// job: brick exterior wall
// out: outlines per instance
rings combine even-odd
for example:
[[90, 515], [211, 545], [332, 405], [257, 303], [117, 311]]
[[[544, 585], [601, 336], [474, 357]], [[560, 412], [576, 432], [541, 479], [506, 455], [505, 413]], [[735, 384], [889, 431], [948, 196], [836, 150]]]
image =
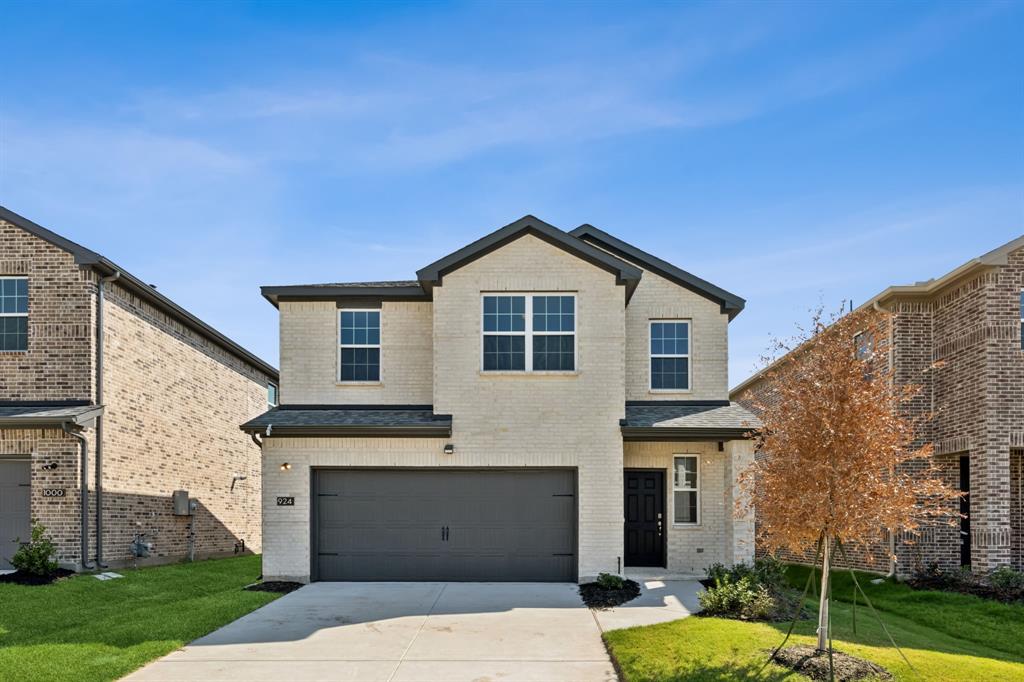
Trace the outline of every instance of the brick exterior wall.
[[[337, 386], [337, 303], [281, 302], [282, 403], [433, 404], [435, 412], [453, 416], [452, 438], [264, 438], [264, 570], [267, 577], [306, 581], [310, 574], [310, 472], [313, 467], [570, 467], [578, 471], [579, 578], [617, 570], [623, 557], [623, 483], [624, 449], [619, 426], [626, 399], [726, 399], [726, 318], [716, 304], [647, 272], [627, 308], [624, 287], [616, 284], [614, 275], [528, 234], [445, 275], [430, 304], [382, 304], [382, 384], [365, 387]], [[578, 369], [570, 373], [485, 373], [481, 371], [481, 293], [486, 292], [535, 292], [575, 292]], [[625, 465], [671, 468], [671, 452], [699, 452], [710, 461], [703, 475], [705, 519], [700, 530], [669, 530], [669, 570], [699, 574], [709, 560], [731, 562], [752, 556], [752, 522], [732, 519], [736, 473], [753, 458], [749, 442], [733, 442], [720, 454], [715, 443], [626, 443]], [[652, 396], [647, 390], [648, 320], [659, 316], [694, 320], [693, 393]], [[277, 496], [295, 496], [295, 507], [276, 507]], [[454, 455], [442, 454], [446, 442], [455, 444]]]
[[[713, 563], [731, 563], [752, 560], [754, 549], [753, 524], [748, 518], [735, 518], [735, 499], [739, 494], [737, 474], [753, 460], [752, 444], [748, 441], [730, 441], [724, 452], [718, 452], [718, 442], [624, 442], [624, 468], [661, 469], [665, 472], [666, 492], [665, 524], [668, 572], [703, 577], [706, 568]], [[674, 523], [673, 458], [678, 455], [697, 455], [699, 459], [699, 523], [695, 525], [678, 525]]]
[[[237, 425], [266, 410], [267, 375], [130, 293], [117, 283], [107, 283], [105, 308], [104, 535], [104, 557], [112, 566], [130, 562], [129, 543], [135, 531], [146, 532], [156, 548], [151, 563], [186, 557], [188, 545], [188, 519], [171, 515], [171, 491], [186, 488], [199, 504], [195, 520], [197, 557], [231, 554], [243, 539], [247, 550], [259, 551], [261, 540], [260, 515], [261, 471], [259, 450]], [[29, 279], [29, 352], [0, 354], [0, 401], [95, 401], [95, 320], [97, 277], [91, 270], [79, 268], [69, 253], [9, 223], [0, 222], [0, 274], [26, 274]], [[0, 429], [0, 456], [31, 456], [31, 516], [46, 526], [57, 545], [59, 560], [70, 568], [80, 563], [79, 443], [59, 429]], [[95, 553], [95, 428], [83, 431], [89, 442], [89, 554]], [[42, 498], [42, 488], [65, 488], [65, 498]], [[237, 473], [248, 477], [231, 488], [232, 476]], [[58, 466], [51, 471], [41, 468], [51, 462]]]
[[[370, 384], [339, 383], [339, 308], [333, 301], [283, 301], [279, 303], [280, 321], [281, 402], [285, 404], [429, 404], [433, 401], [432, 374], [433, 352], [432, 340], [433, 308], [431, 302], [383, 302], [379, 309], [381, 313], [381, 381]], [[367, 304], [353, 304], [357, 309]]]
[[27, 352], [0, 352], [0, 399], [21, 401], [62, 399], [71, 400], [90, 400], [92, 396], [93, 361], [92, 344], [94, 305], [94, 288], [90, 273], [77, 267], [71, 254], [34, 236], [12, 224], [0, 220], [0, 275], [28, 276], [30, 320]]
[[[973, 270], [928, 296], [900, 293], [883, 298], [879, 303], [895, 314], [886, 350], [875, 355], [881, 361], [890, 362], [897, 383], [921, 385], [922, 393], [906, 407], [909, 415], [922, 421], [917, 445], [932, 442], [935, 461], [952, 487], [959, 488], [959, 458], [970, 457], [971, 566], [984, 572], [1006, 564], [1023, 569], [1020, 465], [1012, 466], [1015, 449], [1024, 447], [1024, 361], [1020, 336], [1020, 297], [1024, 281], [1024, 248], [1008, 253], [1006, 263]], [[935, 523], [923, 529], [917, 538], [898, 533], [896, 547], [899, 573], [906, 574], [935, 562], [945, 568], [960, 567], [960, 533], [957, 525]], [[852, 564], [871, 570], [884, 570], [887, 540], [876, 545], [851, 551]], [[764, 382], [757, 381], [734, 393], [733, 398], [748, 406], [771, 399]], [[955, 513], [959, 506], [952, 502], [950, 511]]]

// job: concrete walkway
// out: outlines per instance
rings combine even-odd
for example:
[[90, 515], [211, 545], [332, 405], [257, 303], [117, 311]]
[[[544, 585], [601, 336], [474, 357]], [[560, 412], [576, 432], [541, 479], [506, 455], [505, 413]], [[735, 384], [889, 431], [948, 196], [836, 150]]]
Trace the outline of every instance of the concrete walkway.
[[510, 583], [316, 583], [304, 587], [143, 668], [126, 679], [135, 681], [152, 680], [266, 680], [294, 682], [313, 680], [387, 681], [488, 680], [546, 682], [616, 680], [615, 672], [601, 640], [595, 616], [581, 603], [576, 584]]
[[639, 597], [618, 607], [606, 610], [595, 610], [594, 613], [602, 631], [624, 628], [650, 625], [682, 619], [700, 610], [698, 596], [703, 588], [696, 579], [673, 579], [645, 578], [635, 575], [628, 575], [641, 584], [641, 593]]

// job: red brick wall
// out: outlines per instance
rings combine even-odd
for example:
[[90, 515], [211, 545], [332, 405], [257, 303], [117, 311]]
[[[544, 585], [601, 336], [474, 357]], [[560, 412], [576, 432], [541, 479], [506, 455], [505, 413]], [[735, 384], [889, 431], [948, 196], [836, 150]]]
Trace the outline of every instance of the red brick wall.
[[[983, 572], [1004, 564], [1024, 569], [1020, 462], [1017, 456], [1011, 473], [1011, 450], [1024, 448], [1024, 359], [1020, 336], [1020, 295], [1024, 282], [1024, 248], [1010, 253], [1006, 262], [949, 285], [929, 299], [908, 297], [883, 302], [894, 313], [891, 353], [876, 353], [876, 358], [886, 354], [898, 383], [921, 385], [922, 393], [906, 407], [909, 415], [928, 422], [921, 427], [919, 444], [933, 442], [935, 464], [945, 471], [949, 485], [959, 488], [959, 457], [970, 456], [972, 567]], [[898, 535], [897, 554], [901, 574], [934, 562], [949, 569], [960, 565], [959, 525], [932, 523], [913, 538]], [[747, 406], [769, 399], [763, 382], [756, 382], [732, 397]], [[856, 565], [869, 567], [868, 549], [860, 549], [852, 560]]]

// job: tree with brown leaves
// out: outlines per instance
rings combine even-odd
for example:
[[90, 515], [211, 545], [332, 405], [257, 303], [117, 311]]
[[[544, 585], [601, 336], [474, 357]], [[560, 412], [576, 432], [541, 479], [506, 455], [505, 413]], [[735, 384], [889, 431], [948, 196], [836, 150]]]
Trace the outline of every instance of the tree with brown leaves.
[[822, 577], [818, 630], [818, 650], [826, 651], [829, 643], [828, 575], [836, 545], [865, 544], [881, 540], [887, 531], [914, 531], [927, 521], [948, 514], [948, 501], [960, 495], [945, 484], [931, 460], [932, 446], [915, 447], [915, 435], [920, 425], [901, 408], [920, 390], [917, 386], [896, 385], [880, 345], [884, 345], [891, 314], [868, 309], [825, 319], [820, 309], [813, 317], [812, 325], [790, 342], [776, 342], [773, 355], [786, 358], [769, 366], [764, 375], [771, 399], [757, 406], [763, 426], [754, 434], [759, 457], [740, 479], [746, 494], [741, 511], [758, 513], [758, 538], [769, 551], [787, 548], [796, 552], [815, 551], [820, 545]]

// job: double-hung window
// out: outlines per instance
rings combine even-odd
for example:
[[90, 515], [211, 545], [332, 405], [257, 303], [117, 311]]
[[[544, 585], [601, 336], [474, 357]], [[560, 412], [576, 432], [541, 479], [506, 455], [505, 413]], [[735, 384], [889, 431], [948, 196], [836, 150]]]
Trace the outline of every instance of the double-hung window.
[[380, 382], [380, 310], [341, 310], [340, 318], [339, 378], [341, 382]]
[[7, 351], [27, 351], [28, 347], [28, 281], [27, 277], [17, 277], [5, 276], [0, 278], [0, 352]]
[[575, 295], [563, 295], [531, 294], [489, 295], [482, 296], [482, 367], [483, 371], [558, 372], [570, 372], [576, 369], [575, 322], [576, 316]]
[[683, 455], [674, 457], [673, 498], [674, 515], [673, 519], [675, 524], [688, 524], [695, 525], [699, 523], [699, 458], [695, 455]]
[[658, 391], [685, 391], [690, 389], [690, 322], [681, 320], [658, 320], [650, 322], [650, 389]]

